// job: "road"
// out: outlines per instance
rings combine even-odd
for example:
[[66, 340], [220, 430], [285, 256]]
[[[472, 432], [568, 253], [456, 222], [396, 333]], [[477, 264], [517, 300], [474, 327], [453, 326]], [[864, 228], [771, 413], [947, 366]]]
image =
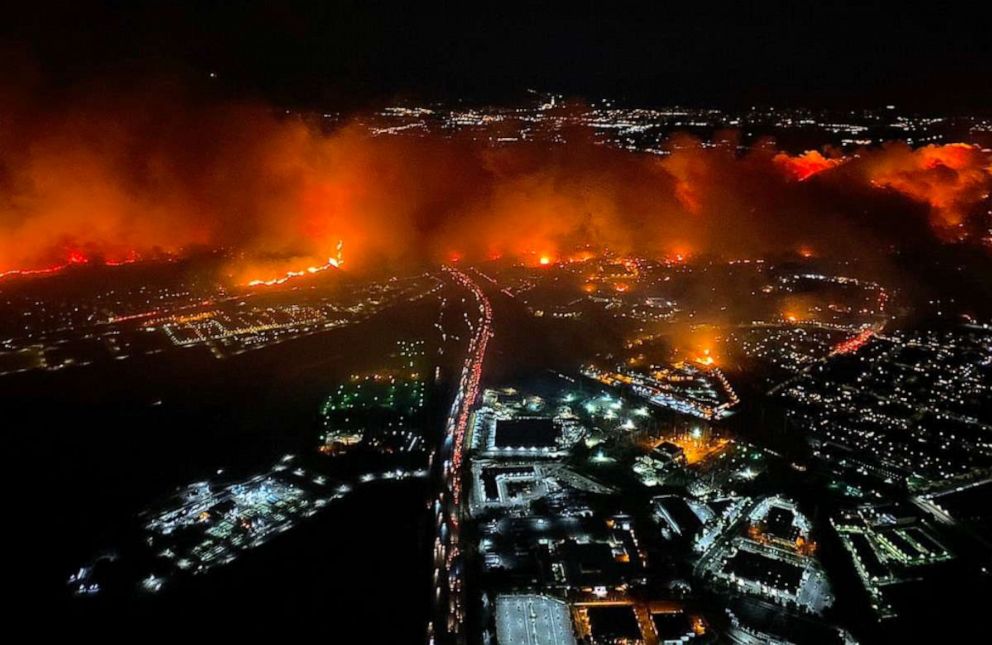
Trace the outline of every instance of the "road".
[[439, 470], [438, 494], [433, 503], [435, 538], [433, 550], [434, 618], [428, 625], [428, 643], [465, 643], [464, 623], [465, 605], [460, 536], [463, 473], [462, 469], [465, 447], [464, 441], [472, 406], [477, 399], [487, 345], [492, 334], [492, 313], [491, 304], [479, 286], [468, 275], [454, 268], [445, 267], [447, 274], [456, 284], [468, 290], [478, 304], [478, 318], [476, 322], [466, 320], [471, 332], [465, 361], [456, 393], [446, 424], [444, 438], [435, 455], [433, 462]]

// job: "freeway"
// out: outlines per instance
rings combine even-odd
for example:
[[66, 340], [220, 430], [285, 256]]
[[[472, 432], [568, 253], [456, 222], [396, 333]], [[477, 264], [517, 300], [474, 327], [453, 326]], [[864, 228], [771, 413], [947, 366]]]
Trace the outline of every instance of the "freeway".
[[465, 435], [472, 406], [477, 399], [487, 345], [492, 334], [492, 313], [491, 304], [479, 286], [468, 275], [454, 268], [445, 267], [445, 271], [455, 284], [469, 290], [478, 305], [478, 318], [476, 323], [466, 320], [471, 332], [465, 361], [456, 393], [446, 424], [444, 438], [432, 461], [439, 469], [440, 486], [433, 504], [435, 535], [433, 551], [434, 618], [428, 625], [428, 643], [460, 643], [465, 641], [463, 625], [465, 615], [462, 559], [460, 545], [460, 527], [462, 503], [462, 466], [465, 448]]

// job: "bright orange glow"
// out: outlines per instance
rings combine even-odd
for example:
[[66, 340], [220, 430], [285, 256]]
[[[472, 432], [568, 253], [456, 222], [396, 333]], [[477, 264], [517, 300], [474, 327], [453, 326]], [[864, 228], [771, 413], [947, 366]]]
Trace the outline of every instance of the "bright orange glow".
[[319, 273], [331, 268], [338, 268], [338, 262], [333, 258], [329, 258], [326, 264], [307, 267], [306, 269], [298, 271], [291, 271], [277, 278], [265, 279], [252, 279], [247, 282], [247, 286], [274, 286], [283, 284], [292, 279], [312, 274]]
[[793, 293], [784, 297], [781, 301], [779, 307], [781, 319], [790, 323], [799, 323], [807, 321], [814, 321], [818, 319], [818, 313], [824, 305], [821, 299], [813, 295], [801, 293]]
[[687, 246], [683, 245], [679, 245], [670, 250], [664, 257], [665, 264], [676, 265], [682, 265], [688, 262], [692, 254], [691, 249]]
[[124, 257], [117, 259], [105, 258], [104, 263], [108, 266], [120, 266], [138, 262], [141, 260], [141, 256], [136, 251], [132, 250], [127, 253]]
[[802, 536], [796, 537], [795, 546], [796, 551], [804, 555], [809, 556], [815, 554], [817, 547], [816, 542], [811, 540], [809, 541], [805, 540]]
[[716, 437], [707, 432], [690, 432], [679, 433], [673, 436], [666, 436], [656, 442], [655, 445], [665, 442], [674, 444], [681, 448], [688, 465], [692, 465], [700, 463], [718, 455], [730, 445], [729, 439], [722, 437]]
[[845, 158], [830, 158], [826, 157], [818, 151], [812, 150], [796, 156], [790, 156], [785, 153], [780, 153], [772, 160], [790, 176], [798, 181], [804, 181], [815, 175], [844, 163]]
[[[760, 257], [765, 253], [794, 251], [802, 240], [816, 240], [817, 254], [862, 253], [860, 231], [874, 232], [881, 209], [887, 217], [920, 217], [921, 209], [942, 240], [956, 243], [970, 235], [987, 238], [987, 228], [966, 225], [980, 221], [992, 187], [992, 155], [977, 146], [958, 144], [917, 148], [899, 145], [863, 149], [845, 158], [815, 151], [795, 156], [764, 148], [742, 153], [732, 140], [707, 141], [679, 134], [662, 143], [667, 156], [636, 154], [576, 137], [564, 147], [539, 144], [490, 146], [486, 136], [372, 136], [362, 116], [329, 131], [306, 118], [255, 104], [208, 104], [171, 96], [124, 92], [49, 105], [1, 92], [0, 111], [6, 118], [0, 132], [0, 276], [46, 274], [81, 261], [114, 265], [166, 255], [180, 257], [194, 249], [226, 250], [232, 260], [222, 271], [238, 283], [269, 283], [331, 265], [334, 244], [343, 239], [349, 248], [349, 271], [502, 257], [533, 266], [585, 260], [604, 250], [682, 264], [700, 256]], [[818, 173], [826, 176], [815, 187], [799, 185]], [[917, 227], [892, 227], [910, 236]]]
[[568, 261], [574, 263], [580, 263], [588, 261], [595, 258], [596, 254], [591, 251], [581, 251], [572, 254], [568, 257]]
[[343, 241], [339, 241], [337, 248], [335, 257], [328, 258], [324, 264], [312, 265], [304, 269], [287, 271], [283, 274], [273, 278], [264, 279], [262, 278], [256, 278], [248, 280], [246, 284], [251, 287], [264, 286], [275, 286], [284, 284], [293, 279], [326, 271], [329, 269], [339, 269], [343, 263]]
[[721, 355], [724, 339], [721, 334], [721, 328], [717, 325], [701, 325], [690, 327], [676, 327], [670, 333], [673, 345], [672, 360], [676, 362], [685, 362], [704, 367], [715, 367], [720, 365], [722, 356]]
[[68, 254], [67, 259], [67, 264], [83, 264], [89, 261], [85, 254], [77, 250], [73, 250]]
[[931, 145], [913, 150], [902, 144], [895, 144], [884, 147], [884, 152], [864, 160], [865, 171], [871, 184], [878, 187], [892, 189], [912, 199], [930, 205], [933, 226], [948, 240], [960, 240], [964, 234], [960, 229], [967, 214], [975, 204], [988, 199], [992, 188], [992, 161], [987, 153], [977, 146], [959, 143], [943, 145]]
[[706, 624], [702, 617], [698, 616], [692, 616], [692, 626], [694, 633], [698, 636], [704, 635], [706, 632]]
[[695, 358], [695, 362], [696, 362], [704, 366], [710, 366], [714, 365], [715, 361], [714, 357], [711, 355], [711, 351], [709, 348], [705, 348], [700, 355]]
[[[89, 264], [90, 260], [85, 254], [77, 250], [68, 252], [64, 261], [58, 264], [39, 268], [11, 269], [0, 273], [0, 279], [20, 276], [24, 277], [52, 275], [60, 273], [73, 265]], [[121, 259], [103, 258], [103, 265], [111, 267], [116, 267], [136, 262], [141, 259], [135, 251], [131, 251]]]

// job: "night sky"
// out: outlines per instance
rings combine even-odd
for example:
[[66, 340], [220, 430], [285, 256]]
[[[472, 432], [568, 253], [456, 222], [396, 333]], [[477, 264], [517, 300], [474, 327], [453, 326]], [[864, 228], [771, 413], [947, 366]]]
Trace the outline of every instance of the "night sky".
[[710, 2], [658, 3], [576, 2], [530, 7], [528, 3], [406, 3], [363, 1], [258, 0], [246, 2], [94, 2], [79, 0], [69, 3], [26, 3], [6, 8], [0, 26], [0, 48], [11, 78], [56, 96], [65, 88], [92, 82], [141, 83], [150, 78], [168, 78], [236, 97], [260, 98], [280, 104], [344, 109], [400, 99], [427, 100], [514, 101], [530, 88], [590, 99], [609, 97], [639, 104], [689, 104], [733, 107], [754, 104], [857, 107], [895, 103], [906, 109], [950, 113], [988, 111], [992, 106], [992, 27], [975, 3], [782, 2], [736, 3], [732, 9]]

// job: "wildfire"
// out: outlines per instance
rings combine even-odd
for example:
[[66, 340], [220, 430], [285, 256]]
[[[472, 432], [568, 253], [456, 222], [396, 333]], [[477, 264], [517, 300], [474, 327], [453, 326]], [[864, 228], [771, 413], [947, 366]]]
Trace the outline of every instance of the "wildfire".
[[589, 250], [576, 252], [569, 256], [568, 261], [571, 263], [581, 263], [586, 262], [593, 259], [597, 257], [596, 254], [590, 251]]
[[681, 246], [672, 250], [664, 256], [664, 261], [666, 265], [683, 265], [687, 264], [691, 256], [691, 251], [687, 247]]
[[124, 257], [120, 259], [104, 259], [104, 265], [113, 267], [120, 266], [137, 262], [141, 260], [140, 256], [136, 251], [132, 250]]
[[973, 145], [958, 143], [943, 145], [929, 145], [915, 150], [903, 145], [887, 146], [880, 155], [866, 162], [869, 182], [874, 186], [894, 190], [913, 200], [927, 204], [931, 210], [931, 222], [944, 239], [961, 240], [964, 233], [961, 229], [967, 214], [977, 203], [987, 200], [992, 182], [992, 167], [989, 163], [988, 153]]
[[305, 270], [288, 272], [280, 277], [267, 280], [259, 279], [255, 279], [248, 282], [247, 285], [252, 287], [259, 286], [275, 286], [283, 284], [295, 278], [301, 277], [306, 275], [319, 273], [331, 268], [339, 268], [339, 264], [335, 258], [329, 258], [326, 264], [307, 267]]
[[780, 153], [774, 157], [773, 161], [795, 180], [802, 182], [817, 174], [835, 167], [843, 163], [846, 159], [840, 158], [827, 158], [818, 151], [812, 150], [797, 156], [791, 156], [785, 153]]
[[705, 366], [711, 366], [715, 364], [715, 360], [711, 353], [711, 351], [708, 347], [702, 350], [702, 354], [698, 356], [694, 359], [696, 363]]
[[[529, 266], [556, 266], [590, 259], [600, 248], [664, 261], [673, 268], [706, 256], [749, 257], [795, 249], [796, 239], [814, 239], [819, 253], [846, 252], [861, 227], [873, 228], [875, 205], [836, 197], [872, 201], [877, 193], [894, 193], [929, 207], [934, 230], [947, 242], [988, 235], [972, 225], [992, 189], [992, 156], [979, 146], [956, 144], [918, 148], [898, 144], [864, 149], [846, 158], [815, 150], [796, 155], [758, 150], [741, 154], [735, 144], [676, 135], [664, 144], [670, 154], [659, 158], [570, 138], [567, 150], [538, 144], [495, 146], [441, 134], [416, 137], [372, 136], [361, 116], [330, 131], [291, 116], [274, 117], [268, 105], [191, 105], [140, 94], [27, 110], [16, 110], [0, 131], [0, 276], [48, 274], [85, 261], [115, 266], [164, 253], [180, 255], [189, 249], [226, 249], [249, 265], [235, 272], [235, 283], [267, 287], [342, 266], [327, 244], [343, 238], [349, 246], [349, 270], [395, 263], [474, 262], [483, 258], [511, 258]], [[832, 180], [815, 186], [795, 186], [822, 172]], [[879, 211], [888, 217], [900, 204], [886, 195]], [[258, 268], [272, 258], [284, 258], [285, 266]], [[59, 253], [68, 246], [86, 253]]]
[[[12, 269], [0, 272], [0, 279], [11, 277], [22, 276], [50, 275], [59, 273], [75, 265], [81, 265], [90, 263], [90, 259], [83, 253], [77, 250], [72, 250], [67, 255], [65, 260], [61, 263], [45, 267], [37, 268]], [[137, 257], [135, 254], [134, 259], [128, 259], [132, 256], [119, 261], [109, 260], [104, 260], [104, 264], [108, 266], [117, 266], [137, 261]]]
[[856, 335], [845, 340], [837, 344], [833, 349], [832, 355], [843, 355], [855, 352], [868, 343], [875, 334], [874, 330], [869, 328], [861, 331]]
[[678, 329], [672, 332], [673, 347], [671, 357], [673, 361], [687, 363], [703, 368], [717, 367], [721, 361], [724, 340], [720, 326], [716, 325], [698, 325], [683, 329]]
[[343, 263], [343, 241], [339, 241], [337, 248], [337, 255], [328, 259], [326, 263], [308, 267], [304, 270], [290, 271], [279, 277], [267, 280], [259, 279], [250, 280], [246, 285], [250, 287], [265, 286], [278, 286], [296, 278], [323, 272], [329, 269], [339, 269]]

